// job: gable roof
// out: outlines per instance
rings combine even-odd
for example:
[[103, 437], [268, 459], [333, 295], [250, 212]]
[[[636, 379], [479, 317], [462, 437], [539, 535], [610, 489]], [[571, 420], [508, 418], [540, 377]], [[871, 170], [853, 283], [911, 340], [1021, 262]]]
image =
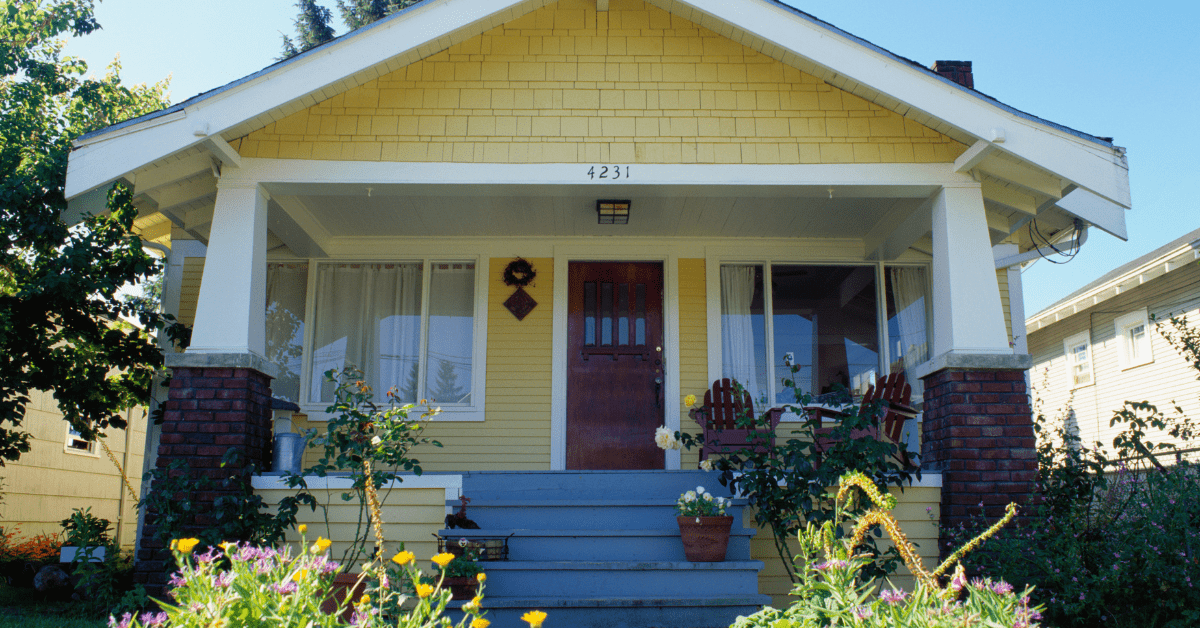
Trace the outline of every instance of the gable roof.
[[[905, 116], [972, 147], [954, 166], [961, 171], [974, 170], [1022, 193], [1045, 194], [1052, 202], [1077, 189], [1084, 191], [1086, 203], [1075, 202], [1065, 210], [1124, 238], [1124, 209], [1130, 206], [1127, 167], [1123, 150], [1104, 139], [1064, 127], [1019, 111], [776, 0], [646, 0], [651, 4], [826, 81], [830, 84]], [[462, 41], [554, 2], [547, 0], [427, 0], [307, 52], [163, 110], [80, 137], [71, 156], [66, 193], [72, 199], [121, 178], [136, 179], [138, 169], [205, 153], [223, 162], [238, 161], [226, 142], [353, 87], [432, 55]], [[1025, 212], [1045, 210], [1041, 203], [1025, 200]]]
[[1099, 304], [1120, 294], [1126, 290], [1168, 273], [1200, 259], [1200, 229], [1196, 229], [1132, 261], [1115, 268], [1030, 317], [1026, 322], [1027, 330], [1031, 333]]

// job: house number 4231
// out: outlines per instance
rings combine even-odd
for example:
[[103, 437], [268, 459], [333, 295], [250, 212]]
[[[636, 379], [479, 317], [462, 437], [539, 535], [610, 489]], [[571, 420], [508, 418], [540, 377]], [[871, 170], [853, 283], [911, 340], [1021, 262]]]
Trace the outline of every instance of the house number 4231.
[[625, 178], [630, 178], [630, 168], [627, 164], [623, 166], [619, 165], [603, 166], [598, 165], [591, 166], [587, 173], [590, 179], [602, 179], [615, 180]]

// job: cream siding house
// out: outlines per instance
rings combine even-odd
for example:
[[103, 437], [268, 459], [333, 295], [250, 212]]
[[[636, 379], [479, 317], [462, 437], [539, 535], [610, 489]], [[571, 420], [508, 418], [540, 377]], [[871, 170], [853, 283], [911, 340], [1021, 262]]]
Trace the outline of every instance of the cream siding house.
[[[1109, 426], [1114, 414], [1127, 401], [1148, 401], [1170, 415], [1177, 404], [1188, 417], [1200, 417], [1200, 381], [1194, 368], [1159, 332], [1154, 320], [1163, 321], [1173, 316], [1185, 316], [1193, 326], [1200, 322], [1200, 230], [1196, 230], [1110, 272], [1031, 317], [1026, 323], [1034, 365], [1031, 371], [1033, 394], [1040, 399], [1046, 416], [1064, 415], [1086, 445], [1100, 442], [1111, 451], [1120, 426]], [[1167, 436], [1151, 433], [1150, 440], [1157, 443]]]
[[[192, 347], [168, 358], [176, 373], [162, 436], [152, 440], [161, 460], [218, 456], [230, 443], [263, 458], [270, 452], [267, 393], [296, 401], [310, 424], [321, 425], [330, 393], [321, 372], [356, 363], [377, 391], [396, 386], [406, 398], [436, 397], [444, 411], [426, 432], [446, 447], [419, 456], [429, 476], [411, 484], [414, 504], [447, 499], [502, 472], [519, 485], [637, 469], [666, 477], [693, 478], [696, 455], [657, 451], [651, 440], [656, 426], [690, 429], [682, 399], [727, 376], [745, 383], [761, 409], [789, 401], [778, 383], [788, 363], [802, 367], [801, 387], [818, 394], [838, 384], [861, 390], [881, 375], [903, 370], [923, 405], [925, 484], [907, 493], [927, 551], [936, 552], [925, 506], [939, 506], [943, 523], [961, 516], [986, 481], [993, 510], [1030, 490], [1033, 443], [1024, 383], [1029, 357], [1012, 346], [1012, 320], [1021, 320], [1019, 275], [996, 263], [1034, 248], [1021, 227], [1034, 217], [1059, 239], [1091, 225], [1124, 238], [1129, 195], [1125, 152], [1112, 142], [1033, 117], [780, 3], [762, 0], [429, 0], [263, 71], [166, 109], [80, 138], [71, 159], [66, 192], [79, 210], [91, 209], [115, 179], [132, 184], [143, 211], [137, 226], [144, 238], [171, 246], [166, 303], [195, 324]], [[741, 558], [760, 559], [757, 592], [781, 600], [788, 587], [762, 533]], [[537, 276], [523, 290], [537, 305], [520, 317], [506, 305], [516, 290], [503, 277], [517, 257], [529, 261]], [[215, 442], [195, 436], [195, 427], [240, 418], [247, 425]], [[627, 224], [601, 218], [598, 207], [629, 203]], [[633, 481], [600, 492], [636, 498]], [[423, 529], [437, 529], [437, 507]], [[268, 477], [256, 489], [276, 491]]]

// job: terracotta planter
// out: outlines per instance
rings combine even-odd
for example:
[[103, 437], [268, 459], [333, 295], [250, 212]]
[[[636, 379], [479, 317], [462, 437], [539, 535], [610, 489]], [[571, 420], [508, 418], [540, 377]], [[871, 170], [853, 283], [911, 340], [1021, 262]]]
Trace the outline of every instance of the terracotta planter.
[[[365, 578], [360, 584], [359, 580], [360, 574], [339, 573], [336, 577], [330, 589], [328, 597], [321, 603], [321, 611], [326, 614], [333, 614], [348, 594], [352, 600], [357, 600], [363, 595], [366, 584]], [[349, 605], [342, 613], [342, 620], [350, 621], [353, 614], [353, 605]]]
[[463, 576], [461, 577], [446, 577], [443, 581], [443, 587], [451, 591], [453, 600], [469, 600], [477, 596], [479, 583], [474, 576]]
[[685, 516], [676, 516], [686, 557], [690, 562], [720, 562], [725, 560], [730, 533], [733, 520], [732, 516], [693, 517]]

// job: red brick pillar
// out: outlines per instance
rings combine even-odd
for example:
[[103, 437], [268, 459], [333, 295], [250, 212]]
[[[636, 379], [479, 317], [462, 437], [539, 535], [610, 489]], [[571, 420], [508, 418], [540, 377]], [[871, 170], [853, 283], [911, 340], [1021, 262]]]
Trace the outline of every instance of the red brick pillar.
[[924, 376], [924, 416], [923, 468], [942, 473], [941, 512], [941, 527], [948, 529], [979, 513], [982, 503], [984, 516], [993, 520], [1002, 516], [1008, 503], [1027, 504], [1033, 492], [1037, 471], [1036, 447], [1024, 369], [991, 369], [947, 368]]
[[[177, 537], [199, 537], [203, 530], [216, 522], [212, 515], [214, 500], [225, 495], [238, 495], [249, 485], [251, 470], [268, 470], [272, 443], [270, 377], [253, 368], [199, 367], [174, 367], [162, 426], [156, 466], [162, 470], [178, 459], [187, 462], [192, 478], [209, 477], [214, 484], [213, 489], [189, 494], [195, 516], [195, 523], [173, 535]], [[159, 529], [161, 512], [147, 511], [137, 558], [136, 579], [145, 586], [150, 596], [161, 597], [167, 576], [174, 564], [169, 551], [155, 536]], [[222, 461], [231, 448], [238, 450], [237, 465], [222, 467]]]

